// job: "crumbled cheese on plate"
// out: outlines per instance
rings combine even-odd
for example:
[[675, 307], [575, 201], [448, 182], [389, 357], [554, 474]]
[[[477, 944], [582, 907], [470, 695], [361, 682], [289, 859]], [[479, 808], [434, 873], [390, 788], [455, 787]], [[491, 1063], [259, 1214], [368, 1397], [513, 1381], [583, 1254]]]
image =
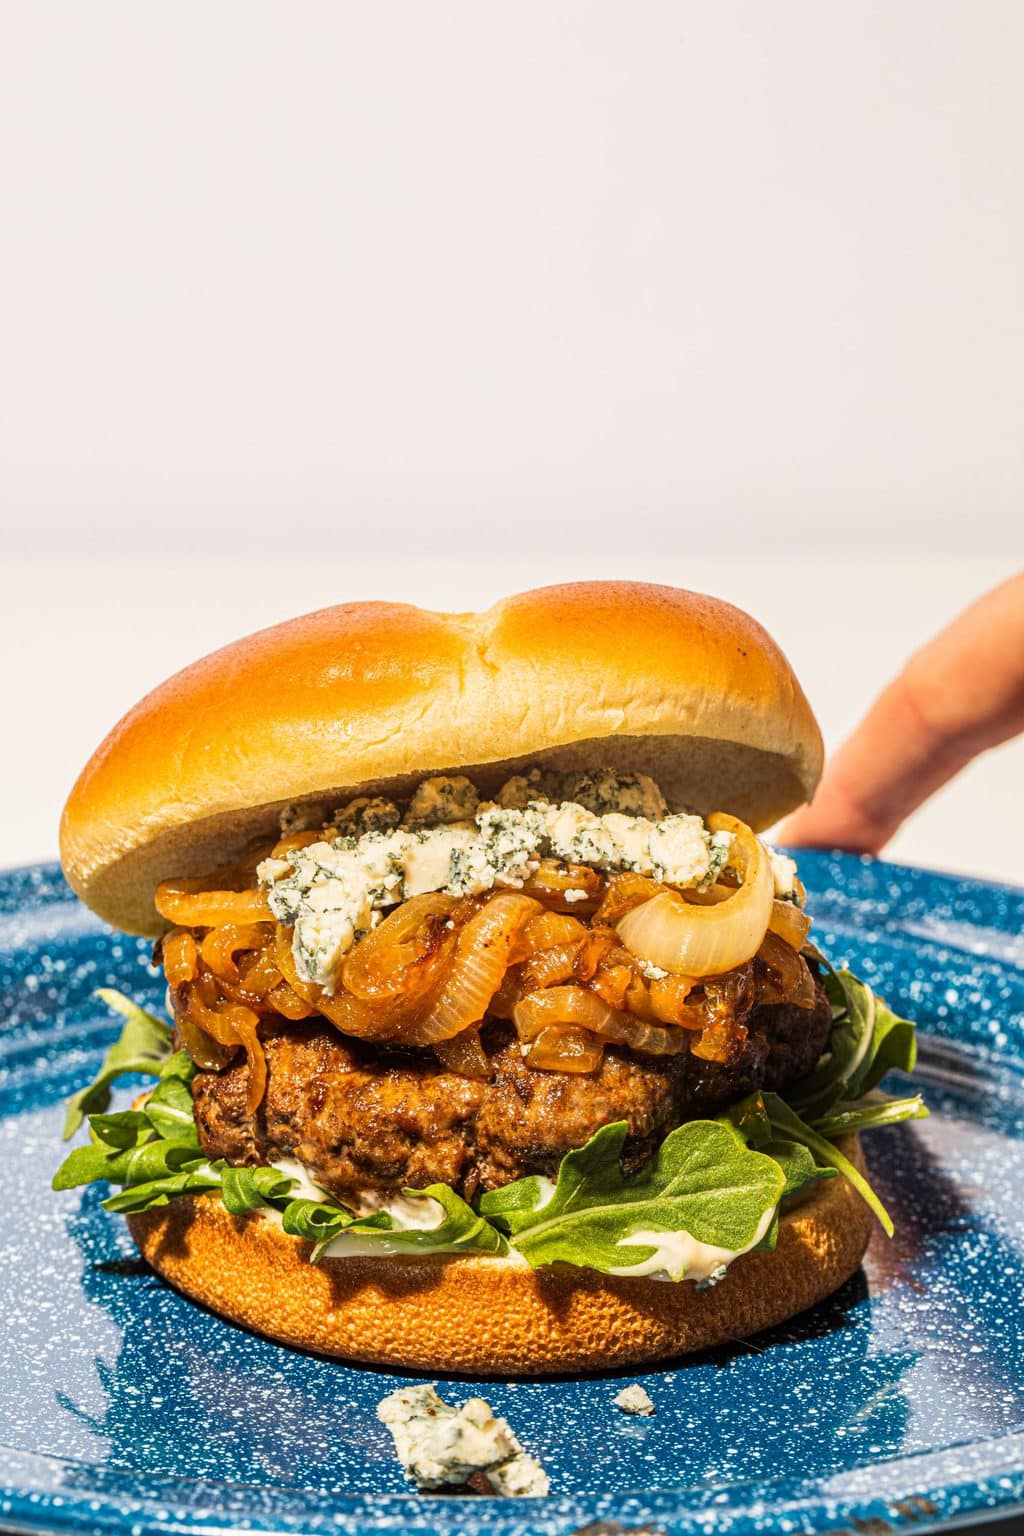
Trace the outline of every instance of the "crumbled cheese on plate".
[[433, 1385], [415, 1385], [397, 1390], [379, 1402], [376, 1415], [390, 1429], [398, 1456], [408, 1476], [421, 1488], [461, 1487], [482, 1475], [492, 1492], [500, 1496], [543, 1496], [549, 1492], [549, 1479], [538, 1461], [526, 1452], [504, 1418], [497, 1418], [482, 1398], [471, 1398], [458, 1409], [440, 1399]]
[[613, 1400], [614, 1404], [624, 1413], [637, 1416], [652, 1416], [655, 1412], [655, 1405], [646, 1390], [641, 1385], [631, 1385], [620, 1391]]

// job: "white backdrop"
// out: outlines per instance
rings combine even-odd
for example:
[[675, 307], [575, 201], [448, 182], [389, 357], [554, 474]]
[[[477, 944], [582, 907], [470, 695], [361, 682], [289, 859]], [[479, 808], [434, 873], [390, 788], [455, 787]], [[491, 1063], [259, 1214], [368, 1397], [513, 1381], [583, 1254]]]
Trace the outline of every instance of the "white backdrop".
[[[913, 646], [1024, 556], [1024, 93], [1024, 8], [1012, 0], [902, 0], [901, 4], [552, 0], [485, 4], [439, 0], [310, 0], [300, 8], [264, 0], [93, 0], [83, 8], [9, 0], [0, 10], [0, 483], [5, 718], [16, 723], [0, 760], [5, 862], [52, 853], [57, 811], [75, 770], [119, 711], [169, 670], [217, 642], [315, 603], [373, 594], [467, 608], [518, 586], [585, 574], [645, 575], [710, 588], [752, 609], [785, 643], [834, 743]], [[1015, 878], [1024, 862], [1019, 745], [986, 760], [906, 830], [895, 850], [908, 858]]]

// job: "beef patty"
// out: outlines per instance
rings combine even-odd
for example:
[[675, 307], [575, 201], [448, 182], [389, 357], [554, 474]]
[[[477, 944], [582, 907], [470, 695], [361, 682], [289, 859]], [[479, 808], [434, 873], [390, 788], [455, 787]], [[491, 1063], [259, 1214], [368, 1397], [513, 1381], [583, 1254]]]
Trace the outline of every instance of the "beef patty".
[[494, 1074], [484, 1082], [443, 1070], [433, 1056], [381, 1051], [344, 1038], [322, 1020], [292, 1023], [264, 1041], [268, 1071], [265, 1097], [255, 1116], [246, 1110], [248, 1071], [244, 1058], [221, 1073], [200, 1072], [193, 1082], [195, 1116], [204, 1152], [238, 1167], [296, 1157], [323, 1188], [342, 1200], [365, 1191], [388, 1192], [445, 1182], [468, 1198], [531, 1173], [553, 1176], [563, 1155], [610, 1121], [625, 1120], [629, 1127], [623, 1162], [627, 1172], [638, 1168], [676, 1124], [711, 1113], [760, 1086], [775, 1089], [808, 1073], [825, 1047], [832, 1015], [821, 985], [814, 1010], [777, 1006], [756, 1008], [747, 1019], [748, 1036], [741, 1057], [727, 1068], [684, 1054], [667, 1058], [640, 1057], [609, 1047], [600, 1071], [590, 1076], [532, 1069], [525, 1064], [510, 1026], [491, 1024], [481, 1034]]

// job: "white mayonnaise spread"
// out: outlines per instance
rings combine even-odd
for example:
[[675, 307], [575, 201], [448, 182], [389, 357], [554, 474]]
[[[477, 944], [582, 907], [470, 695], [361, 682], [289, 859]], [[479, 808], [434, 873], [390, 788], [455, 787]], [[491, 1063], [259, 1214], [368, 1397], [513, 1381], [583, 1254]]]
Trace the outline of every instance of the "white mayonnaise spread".
[[284, 1176], [295, 1181], [293, 1187], [289, 1192], [289, 1198], [320, 1202], [331, 1198], [324, 1190], [313, 1181], [307, 1168], [297, 1158], [280, 1158], [270, 1165]]
[[555, 1182], [545, 1176], [537, 1175], [535, 1177], [539, 1193], [539, 1199], [537, 1209], [539, 1210], [549, 1203], [555, 1192], [556, 1186]]
[[648, 1259], [634, 1265], [611, 1268], [609, 1273], [622, 1276], [647, 1276], [677, 1281], [685, 1278], [700, 1282], [712, 1281], [720, 1277], [731, 1262], [760, 1243], [768, 1231], [775, 1213], [775, 1206], [764, 1213], [751, 1242], [741, 1249], [734, 1251], [701, 1242], [686, 1231], [660, 1231], [637, 1228], [618, 1240], [619, 1247], [637, 1246], [652, 1247], [656, 1250]]
[[[364, 1216], [382, 1210], [387, 1212], [396, 1231], [434, 1231], [444, 1222], [444, 1208], [438, 1201], [426, 1196], [415, 1198], [404, 1195], [387, 1196], [375, 1191], [366, 1191], [345, 1203], [354, 1215]], [[407, 1248], [389, 1242], [385, 1230], [372, 1235], [342, 1232], [323, 1249], [324, 1257], [344, 1258], [368, 1255], [391, 1256], [408, 1252]], [[288, 1197], [318, 1202], [329, 1201], [333, 1198], [312, 1179], [308, 1169], [295, 1158], [279, 1158], [271, 1166], [295, 1182]], [[280, 1223], [280, 1212], [265, 1207], [260, 1213], [267, 1219]]]

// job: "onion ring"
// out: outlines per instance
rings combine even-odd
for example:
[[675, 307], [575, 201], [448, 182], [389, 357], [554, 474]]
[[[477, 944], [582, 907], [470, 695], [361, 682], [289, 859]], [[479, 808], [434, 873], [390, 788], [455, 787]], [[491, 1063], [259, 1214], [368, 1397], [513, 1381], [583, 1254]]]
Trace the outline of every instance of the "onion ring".
[[737, 860], [742, 883], [726, 898], [708, 906], [689, 903], [677, 892], [665, 889], [621, 918], [616, 926], [621, 939], [629, 951], [671, 973], [700, 978], [722, 974], [750, 960], [762, 943], [772, 911], [773, 889], [771, 866], [767, 854], [748, 827], [729, 815], [711, 815], [706, 822], [711, 831], [730, 831], [733, 835], [732, 859]]

